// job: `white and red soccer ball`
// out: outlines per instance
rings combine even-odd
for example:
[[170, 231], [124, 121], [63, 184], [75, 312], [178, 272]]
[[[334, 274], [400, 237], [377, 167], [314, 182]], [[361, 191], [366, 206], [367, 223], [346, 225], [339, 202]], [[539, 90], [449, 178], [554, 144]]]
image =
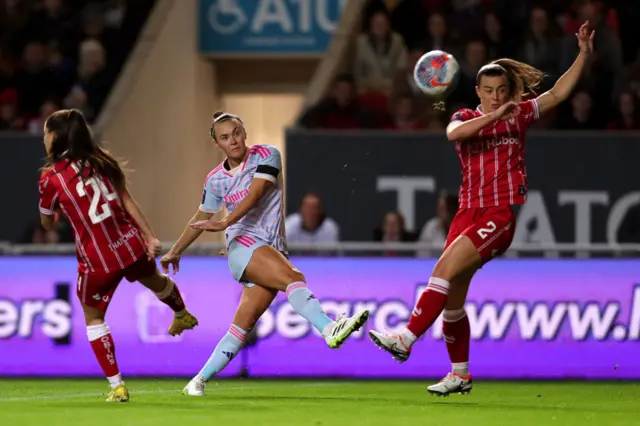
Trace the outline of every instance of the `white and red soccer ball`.
[[448, 95], [455, 87], [458, 81], [460, 72], [460, 68], [458, 63], [454, 56], [446, 52], [438, 50], [434, 50], [424, 54], [416, 63], [413, 76], [416, 84], [423, 93], [434, 99], [441, 99]]

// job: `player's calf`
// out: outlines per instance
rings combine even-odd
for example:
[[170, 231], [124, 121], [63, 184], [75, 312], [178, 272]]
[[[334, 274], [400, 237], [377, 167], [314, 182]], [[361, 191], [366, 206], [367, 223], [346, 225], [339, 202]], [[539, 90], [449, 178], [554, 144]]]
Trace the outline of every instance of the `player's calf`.
[[118, 366], [116, 358], [115, 347], [114, 341], [111, 335], [110, 330], [106, 322], [99, 323], [95, 322], [87, 327], [87, 335], [92, 349], [99, 364], [111, 386], [112, 390], [124, 385]]
[[246, 342], [248, 333], [244, 330], [236, 325], [232, 324], [228, 331], [218, 343], [210, 357], [199, 373], [191, 380], [183, 390], [183, 395], [196, 396], [204, 396], [204, 391], [207, 381], [226, 367], [243, 347]]
[[179, 317], [183, 315], [187, 312], [182, 296], [176, 284], [169, 276], [160, 276], [164, 282], [164, 286], [161, 291], [156, 291], [155, 293], [159, 300], [171, 308], [174, 312], [176, 317]]
[[161, 302], [165, 304], [174, 311], [174, 318], [171, 325], [168, 330], [169, 334], [173, 336], [180, 335], [183, 331], [192, 329], [199, 324], [197, 318], [187, 311], [184, 301], [176, 283], [170, 277], [161, 274], [156, 270], [151, 277], [139, 280], [143, 285], [153, 291]]

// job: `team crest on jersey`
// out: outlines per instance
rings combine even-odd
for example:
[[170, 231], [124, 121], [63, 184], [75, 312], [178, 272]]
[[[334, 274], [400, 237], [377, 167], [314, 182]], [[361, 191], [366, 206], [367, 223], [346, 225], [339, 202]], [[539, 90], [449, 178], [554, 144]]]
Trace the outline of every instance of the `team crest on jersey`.
[[523, 196], [527, 194], [526, 193], [527, 191], [525, 186], [523, 185], [519, 185], [518, 187], [518, 191], [519, 195]]

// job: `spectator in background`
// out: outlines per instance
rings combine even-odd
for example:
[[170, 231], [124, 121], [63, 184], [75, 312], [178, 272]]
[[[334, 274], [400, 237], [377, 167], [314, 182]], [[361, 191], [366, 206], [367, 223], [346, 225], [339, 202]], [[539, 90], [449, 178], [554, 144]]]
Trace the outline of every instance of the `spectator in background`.
[[484, 41], [487, 51], [487, 56], [488, 60], [492, 60], [505, 57], [512, 57], [514, 51], [513, 44], [513, 40], [504, 39], [503, 30], [503, 26], [495, 12], [487, 12], [484, 16], [483, 29], [484, 37]]
[[74, 47], [75, 27], [75, 23], [73, 18], [69, 11], [69, 5], [62, 0], [43, 0], [41, 8], [37, 9], [29, 19], [28, 30], [29, 34], [39, 40], [44, 40], [56, 43], [65, 54], [72, 54]]
[[15, 73], [15, 62], [12, 56], [10, 49], [7, 44], [0, 43], [0, 93], [7, 89], [9, 89], [12, 85], [13, 78]]
[[598, 128], [592, 117], [592, 99], [588, 92], [580, 90], [573, 95], [570, 102], [571, 109], [569, 114], [560, 115], [556, 127], [565, 130], [589, 130]]
[[343, 74], [338, 76], [334, 82], [331, 95], [311, 108], [303, 114], [300, 123], [303, 127], [310, 128], [333, 129], [346, 129], [369, 128], [376, 126], [370, 110], [359, 102], [356, 95], [356, 87], [352, 76], [348, 74]]
[[392, 106], [392, 121], [388, 128], [393, 130], [408, 131], [412, 131], [421, 129], [424, 127], [418, 118], [418, 115], [414, 104], [413, 99], [409, 94], [398, 98]]
[[636, 98], [640, 99], [640, 50], [636, 52], [636, 57], [635, 61], [625, 68], [621, 70], [616, 79], [614, 91], [614, 96], [612, 100], [615, 101], [622, 91], [630, 91]]
[[0, 93], [0, 130], [7, 130], [18, 131], [24, 129], [24, 120], [18, 116], [18, 98], [17, 91], [13, 89], [8, 89]]
[[387, 13], [380, 11], [371, 16], [368, 31], [357, 37], [354, 66], [354, 74], [357, 86], [360, 92], [371, 91], [375, 92], [390, 93], [393, 78], [397, 71], [406, 64], [406, 49], [401, 36], [391, 30]]
[[550, 27], [547, 13], [543, 8], [532, 8], [529, 21], [529, 27], [523, 43], [517, 57], [524, 62], [547, 73], [554, 78], [559, 75], [559, 57], [558, 52], [560, 48], [560, 40], [552, 35], [552, 31]]
[[442, 248], [438, 250], [426, 249], [418, 251], [418, 257], [439, 257], [444, 247], [451, 223], [455, 215], [458, 208], [458, 196], [444, 192], [438, 198], [436, 208], [436, 216], [425, 223], [419, 236], [418, 241], [422, 243], [441, 246]]
[[27, 127], [28, 132], [34, 135], [43, 136], [44, 124], [48, 117], [55, 112], [60, 109], [59, 105], [54, 99], [49, 99], [44, 102], [40, 109], [40, 115], [37, 117], [30, 120]]
[[317, 194], [309, 192], [303, 198], [299, 212], [291, 214], [286, 218], [285, 227], [288, 242], [294, 244], [335, 243], [339, 241], [339, 227], [334, 220], [326, 216], [323, 204], [321, 199]]
[[[591, 1], [587, 1], [579, 8], [580, 22], [589, 21], [591, 28], [595, 29], [594, 52], [588, 57], [591, 63], [586, 67], [581, 80], [580, 85], [586, 89], [594, 100], [594, 116], [608, 116], [611, 96], [615, 77], [621, 69], [622, 59], [621, 44], [615, 33], [603, 19], [597, 5]], [[569, 33], [562, 42], [561, 71], [568, 69], [577, 55], [577, 46], [574, 33]]]
[[62, 47], [58, 41], [54, 40], [48, 43], [48, 64], [54, 79], [60, 87], [56, 90], [57, 94], [64, 94], [68, 92], [76, 81], [77, 75], [74, 62], [63, 54]]
[[63, 104], [66, 109], [77, 109], [81, 111], [87, 117], [87, 97], [84, 91], [81, 86], [75, 85], [70, 91], [64, 99]]
[[415, 65], [421, 57], [426, 51], [421, 48], [412, 48], [408, 53], [406, 62], [403, 68], [397, 71], [393, 79], [390, 103], [393, 105], [397, 103], [399, 99], [408, 96], [412, 96], [417, 111], [423, 111], [431, 104], [428, 99], [418, 87], [415, 82], [413, 75]]
[[117, 31], [107, 27], [104, 16], [105, 8], [103, 4], [93, 2], [86, 5], [82, 12], [82, 30], [81, 43], [87, 40], [94, 40], [98, 41], [105, 51], [105, 58], [118, 67], [124, 60], [124, 50], [119, 48], [120, 41]]
[[427, 22], [427, 34], [426, 39], [422, 43], [426, 48], [425, 52], [433, 50], [443, 50], [457, 56], [457, 51], [454, 40], [451, 37], [448, 31], [448, 25], [445, 17], [442, 13], [435, 12], [430, 15]]
[[628, 91], [624, 91], [619, 95], [617, 103], [617, 110], [612, 121], [608, 124], [607, 128], [610, 130], [640, 130], [640, 112], [638, 108], [638, 101], [635, 97], [634, 94]]
[[40, 41], [31, 41], [25, 47], [23, 55], [23, 61], [22, 68], [16, 73], [15, 80], [16, 89], [19, 91], [20, 109], [23, 115], [28, 117], [38, 115], [39, 109], [46, 98], [55, 93], [58, 87], [47, 62], [46, 53], [44, 46]]
[[23, 234], [21, 240], [18, 242], [25, 244], [45, 244], [68, 243], [73, 243], [74, 239], [73, 232], [68, 222], [63, 217], [58, 221], [54, 229], [46, 230], [42, 227], [39, 218], [29, 223]]
[[[404, 242], [415, 242], [417, 237], [414, 233], [407, 230], [405, 226], [405, 220], [401, 213], [394, 211], [390, 211], [385, 214], [381, 226], [375, 229], [373, 235], [374, 241], [391, 243]], [[386, 256], [409, 255], [409, 253], [399, 253], [395, 251], [388, 251], [383, 254]]]
[[487, 57], [486, 46], [482, 40], [476, 39], [468, 42], [465, 49], [465, 55], [460, 65], [461, 67], [460, 81], [451, 96], [451, 102], [457, 105], [464, 105], [465, 107], [474, 109], [478, 104], [478, 97], [475, 89], [476, 85], [476, 78], [478, 70], [487, 63]]
[[78, 83], [87, 96], [87, 105], [86, 112], [89, 120], [92, 121], [96, 119], [107, 97], [114, 80], [113, 76], [106, 64], [106, 52], [103, 46], [97, 40], [89, 39], [81, 43], [80, 50], [78, 72]]

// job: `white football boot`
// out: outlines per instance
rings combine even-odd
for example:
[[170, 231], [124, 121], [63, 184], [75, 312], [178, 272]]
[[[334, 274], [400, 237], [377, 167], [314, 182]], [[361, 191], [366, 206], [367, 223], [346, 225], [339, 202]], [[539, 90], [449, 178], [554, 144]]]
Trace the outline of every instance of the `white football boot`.
[[365, 324], [369, 317], [369, 310], [363, 310], [351, 317], [340, 317], [335, 321], [324, 337], [327, 344], [330, 348], [335, 349], [340, 347], [352, 333], [360, 329]]
[[430, 394], [438, 396], [448, 396], [452, 393], [465, 394], [469, 394], [472, 389], [472, 381], [471, 374], [465, 377], [452, 373], [448, 373], [446, 377], [442, 379], [439, 383], [429, 386], [427, 389]]
[[206, 386], [206, 382], [203, 376], [197, 375], [188, 383], [185, 387], [182, 392], [183, 395], [192, 396], [205, 396], [204, 390]]
[[409, 358], [411, 351], [410, 346], [406, 345], [400, 335], [394, 335], [382, 333], [372, 330], [368, 332], [370, 339], [381, 349], [391, 354], [394, 359], [400, 363], [404, 362]]

